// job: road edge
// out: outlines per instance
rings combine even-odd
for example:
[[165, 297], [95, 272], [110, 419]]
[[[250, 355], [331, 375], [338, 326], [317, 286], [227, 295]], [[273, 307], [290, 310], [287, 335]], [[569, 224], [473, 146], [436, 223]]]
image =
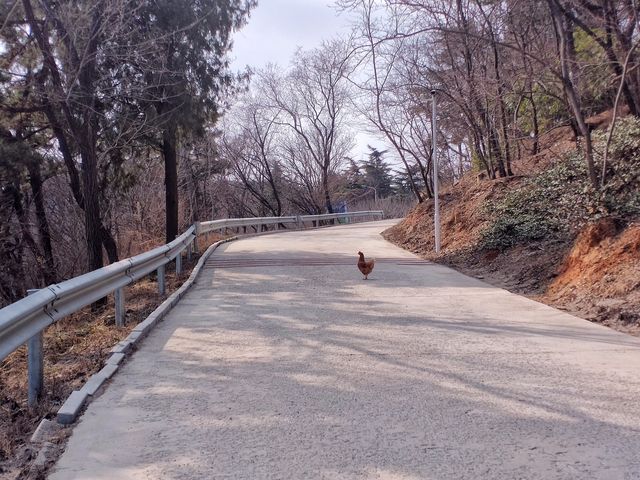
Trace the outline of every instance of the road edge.
[[147, 318], [138, 324], [125, 339], [117, 343], [111, 350], [111, 354], [107, 359], [103, 368], [91, 376], [79, 390], [74, 390], [60, 408], [57, 413], [56, 420], [61, 425], [71, 425], [77, 420], [82, 410], [90, 401], [105, 383], [109, 379], [117, 372], [124, 359], [128, 357], [134, 351], [134, 347], [146, 337], [156, 324], [162, 320], [196, 282], [198, 276], [208, 258], [217, 248], [223, 244], [236, 240], [239, 237], [232, 237], [217, 242], [209, 246], [200, 258], [186, 281], [154, 310]]

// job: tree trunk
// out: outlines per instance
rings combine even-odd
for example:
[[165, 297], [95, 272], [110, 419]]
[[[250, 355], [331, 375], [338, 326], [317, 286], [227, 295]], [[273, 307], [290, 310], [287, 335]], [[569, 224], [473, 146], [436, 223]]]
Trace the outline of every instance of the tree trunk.
[[[433, 183], [431, 180], [431, 176], [430, 174], [433, 169], [433, 159], [430, 158], [427, 165], [427, 168], [425, 168], [422, 162], [418, 161], [417, 162], [425, 187], [426, 196], [429, 199], [433, 198], [433, 192], [431, 187]], [[414, 189], [419, 203], [423, 202], [422, 196], [419, 193], [419, 191], [415, 185], [411, 172], [407, 167], [407, 172], [409, 176], [412, 188]]]
[[486, 118], [486, 127], [488, 135], [488, 148], [490, 155], [497, 164], [498, 170], [500, 177], [506, 177], [507, 175], [498, 138], [498, 133], [492, 124], [488, 117], [488, 112], [485, 112]]
[[540, 150], [539, 145], [539, 128], [537, 107], [536, 102], [535, 104], [533, 93], [531, 93], [530, 98], [532, 109], [532, 120], [534, 132], [534, 141], [532, 149], [532, 152], [534, 155], [539, 153]]
[[327, 213], [334, 213], [331, 201], [329, 188], [328, 181], [328, 172], [327, 168], [323, 169], [322, 180], [324, 194], [325, 200], [325, 206], [327, 210]]
[[49, 225], [44, 204], [42, 185], [43, 184], [39, 166], [35, 161], [28, 162], [29, 180], [35, 205], [40, 243], [43, 255], [44, 265], [42, 268], [42, 277], [45, 285], [50, 285], [57, 282], [57, 278], [50, 231]]
[[[87, 251], [88, 255], [88, 265], [89, 271], [101, 268], [103, 266], [101, 224], [99, 202], [98, 200], [99, 196], [97, 181], [97, 161], [94, 149], [89, 145], [84, 145], [82, 149], [82, 171], [84, 206], [84, 213]], [[87, 135], [91, 135], [88, 131]]]
[[[638, 106], [636, 97], [625, 78], [622, 84], [622, 93], [624, 96], [631, 115], [638, 116], [640, 110]], [[614, 73], [618, 77], [623, 78], [623, 69], [613, 49], [612, 45], [608, 41], [605, 50], [606, 54]]]
[[[14, 301], [25, 296], [26, 292], [26, 288], [25, 284], [26, 276], [23, 265], [24, 247], [27, 245], [35, 256], [39, 256], [39, 251], [30, 231], [28, 213], [25, 209], [23, 203], [23, 197], [17, 175], [12, 184], [5, 184], [0, 191], [6, 198], [10, 199], [19, 223], [21, 237], [15, 236], [15, 240], [12, 247], [11, 242], [3, 242], [3, 253], [7, 253], [7, 258], [0, 265], [0, 271], [4, 270], [9, 273], [12, 285], [6, 290], [5, 298]], [[6, 221], [7, 231], [2, 238], [7, 239], [11, 238], [10, 229], [10, 223]], [[2, 276], [6, 276], [4, 271]]]
[[[634, 28], [625, 32], [621, 31], [622, 20], [618, 17], [616, 5], [620, 0], [601, 0], [596, 15], [603, 23], [596, 29], [589, 25], [567, 6], [563, 7], [557, 3], [558, 11], [562, 11], [568, 22], [574, 22], [604, 50], [610, 67], [616, 77], [622, 77], [622, 63], [615, 51], [613, 38], [614, 32], [617, 40], [617, 44], [622, 47], [623, 51], [630, 52]], [[622, 91], [631, 114], [637, 117], [640, 111], [638, 103], [637, 90], [633, 88], [625, 81], [622, 85]], [[636, 8], [629, 2], [626, 7], [630, 11]], [[638, 21], [636, 17], [627, 19], [632, 24]], [[586, 7], [593, 12], [592, 7]], [[603, 39], [602, 30], [605, 34]]]
[[464, 164], [465, 156], [463, 153], [462, 149], [462, 145], [460, 142], [457, 147], [457, 153], [459, 161], [459, 178], [461, 179], [463, 176], [465, 171]]
[[[3, 300], [8, 303], [12, 303], [26, 296], [25, 275], [23, 258], [24, 248], [24, 242], [20, 241], [16, 233], [15, 237], [11, 231], [11, 222], [0, 222], [0, 238], [6, 240], [0, 244], [0, 278], [0, 294]], [[6, 197], [9, 193], [7, 189], [4, 191], [0, 190], [0, 196]]]
[[[75, 97], [74, 103], [79, 109], [79, 118], [74, 115], [65, 100], [68, 96], [64, 92], [63, 81], [50, 45], [48, 36], [41, 28], [42, 22], [37, 21], [30, 0], [22, 0], [27, 19], [43, 55], [44, 63], [50, 74], [53, 90], [57, 97], [57, 107], [64, 113], [72, 136], [79, 150], [82, 161], [81, 171], [82, 191], [78, 191], [78, 180], [74, 173], [75, 166], [69, 167], [71, 162], [69, 144], [65, 141], [59, 145], [63, 151], [70, 174], [74, 196], [84, 211], [86, 240], [89, 271], [103, 267], [100, 209], [99, 202], [96, 135], [98, 125], [97, 118], [95, 89], [96, 73], [96, 55], [102, 24], [103, 5], [100, 1], [93, 13], [90, 36], [85, 52], [86, 61], [78, 66], [77, 79], [79, 95]], [[59, 124], [55, 121], [53, 125], [54, 132], [60, 142], [60, 137], [66, 139]], [[51, 108], [47, 113], [47, 117], [53, 117]]]
[[500, 110], [502, 131], [504, 146], [504, 151], [506, 168], [506, 172], [507, 176], [513, 176], [513, 172], [511, 166], [511, 148], [508, 133], [508, 126], [507, 121], [505, 104], [504, 103], [502, 86], [498, 86], [498, 99]]
[[87, 47], [87, 52], [89, 59], [80, 71], [79, 78], [82, 112], [82, 121], [77, 140], [79, 145], [82, 161], [83, 192], [85, 207], [84, 211], [85, 215], [86, 236], [89, 265], [89, 270], [94, 270], [104, 266], [102, 249], [101, 220], [99, 200], [97, 140], [98, 119], [97, 121], [95, 84], [96, 78], [96, 56], [98, 36], [101, 26], [101, 18], [102, 12], [97, 8], [93, 15], [91, 38]]
[[591, 133], [588, 126], [585, 121], [581, 106], [580, 98], [575, 85], [572, 80], [573, 75], [570, 70], [568, 58], [571, 54], [573, 42], [573, 29], [568, 27], [565, 23], [560, 9], [557, 4], [557, 0], [548, 0], [558, 38], [558, 45], [563, 86], [564, 91], [568, 102], [573, 112], [578, 130], [585, 139], [585, 157], [589, 176], [591, 183], [595, 189], [598, 185], [598, 181], [594, 163]]
[[117, 244], [110, 231], [102, 223], [100, 231], [101, 232], [102, 244], [107, 254], [108, 259], [109, 263], [116, 263], [119, 259]]
[[[497, 88], [497, 100], [499, 107], [501, 126], [501, 132], [503, 137], [504, 147], [504, 158], [506, 165], [506, 171], [501, 158], [499, 164], [501, 176], [512, 176], [510, 143], [509, 141], [506, 111], [504, 100], [504, 89], [500, 69], [501, 67], [498, 46], [495, 37], [494, 31], [489, 19], [485, 13], [479, 0], [475, 0], [486, 22], [490, 32], [494, 64], [493, 64]], [[505, 175], [501, 174], [505, 171]]]
[[166, 242], [168, 243], [174, 240], [178, 235], [178, 187], [176, 133], [175, 128], [167, 125], [163, 130], [163, 142], [162, 147], [165, 169], [165, 190], [166, 212]]

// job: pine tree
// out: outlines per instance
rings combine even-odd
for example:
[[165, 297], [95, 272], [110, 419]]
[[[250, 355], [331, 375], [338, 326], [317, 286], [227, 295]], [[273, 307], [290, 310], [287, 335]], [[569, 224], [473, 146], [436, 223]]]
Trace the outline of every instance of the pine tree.
[[163, 66], [145, 71], [145, 78], [151, 93], [148, 97], [147, 106], [154, 110], [160, 145], [165, 164], [166, 238], [168, 243], [178, 235], [178, 166], [177, 149], [180, 136], [186, 137], [190, 135], [201, 136], [205, 134], [205, 125], [215, 123], [219, 114], [220, 95], [232, 85], [234, 77], [229, 71], [226, 55], [231, 47], [231, 33], [244, 24], [249, 12], [256, 4], [256, 0], [205, 0], [197, 2], [176, 2], [172, 0], [146, 2], [140, 10], [140, 23], [147, 28], [141, 32], [141, 41], [155, 41], [155, 64]]
[[368, 146], [369, 151], [368, 158], [361, 164], [364, 171], [364, 181], [365, 185], [374, 188], [376, 193], [376, 198], [385, 198], [394, 194], [394, 190], [392, 184], [391, 168], [386, 161], [385, 163], [384, 156], [389, 150], [384, 150], [380, 151], [374, 147]]

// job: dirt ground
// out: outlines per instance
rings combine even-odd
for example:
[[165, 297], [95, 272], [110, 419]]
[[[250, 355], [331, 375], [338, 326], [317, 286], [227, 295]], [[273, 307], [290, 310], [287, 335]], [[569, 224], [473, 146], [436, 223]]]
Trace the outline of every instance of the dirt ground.
[[581, 312], [585, 318], [603, 323], [614, 328], [640, 336], [640, 224], [634, 223], [621, 230], [612, 220], [604, 220], [586, 228], [577, 238], [568, 254], [564, 258], [558, 273], [540, 299], [572, 311]]
[[[199, 257], [193, 254], [191, 261], [183, 260], [183, 271], [178, 277], [175, 273], [174, 264], [167, 265], [166, 276], [166, 295], [161, 297], [158, 293], [156, 280], [150, 276], [125, 288], [126, 323], [124, 327], [116, 327], [113, 298], [109, 295], [106, 305], [96, 310], [88, 307], [57, 322], [44, 331], [44, 393], [38, 407], [31, 409], [27, 405], [27, 347], [21, 347], [0, 363], [0, 480], [26, 478], [30, 464], [37, 452], [28, 440], [42, 419], [54, 419], [59, 408], [73, 390], [81, 388], [88, 378], [102, 368], [113, 346], [128, 335], [134, 327], [144, 319], [188, 278]], [[211, 235], [200, 242], [201, 251], [222, 237]], [[62, 445], [66, 439], [66, 430], [61, 432], [57, 441]]]
[[572, 239], [534, 242], [513, 247], [503, 251], [481, 249], [478, 244], [482, 232], [489, 223], [484, 205], [489, 201], [499, 200], [508, 192], [518, 187], [526, 178], [559, 160], [561, 154], [576, 147], [568, 126], [552, 131], [544, 137], [541, 154], [527, 157], [515, 165], [516, 176], [506, 179], [481, 179], [470, 173], [455, 185], [444, 189], [441, 195], [442, 250], [439, 256], [434, 255], [433, 224], [433, 205], [431, 201], [416, 206], [402, 222], [384, 233], [388, 240], [427, 259], [442, 263], [492, 284], [529, 297], [579, 316], [634, 335], [640, 335], [640, 224], [636, 221], [620, 225], [605, 219], [587, 226]]
[[[446, 233], [448, 227], [444, 226], [443, 253], [437, 257], [433, 252], [433, 232], [431, 216], [427, 214], [423, 225], [415, 227], [415, 212], [401, 224], [386, 231], [383, 235], [390, 241], [423, 257], [452, 267], [464, 273], [513, 292], [524, 295], [589, 320], [601, 323], [621, 331], [640, 336], [640, 224], [634, 223], [621, 230], [611, 227], [606, 221], [587, 227], [574, 242], [539, 242], [524, 246], [520, 245], [503, 252], [494, 250], [484, 251], [474, 247], [480, 228], [474, 225], [463, 235], [457, 232]], [[456, 238], [446, 241], [451, 234]]]

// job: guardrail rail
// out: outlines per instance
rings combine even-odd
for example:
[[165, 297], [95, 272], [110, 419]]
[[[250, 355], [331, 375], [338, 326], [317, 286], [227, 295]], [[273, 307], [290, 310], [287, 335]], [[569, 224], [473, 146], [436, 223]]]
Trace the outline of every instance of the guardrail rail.
[[183, 251], [189, 259], [193, 251], [197, 249], [197, 237], [211, 232], [229, 229], [252, 228], [256, 231], [269, 226], [291, 226], [298, 229], [306, 228], [309, 223], [314, 227], [319, 227], [321, 222], [332, 222], [343, 219], [347, 221], [354, 219], [379, 219], [383, 217], [383, 211], [354, 212], [276, 217], [241, 218], [199, 222], [191, 226], [181, 235], [170, 243], [59, 283], [37, 290], [30, 290], [28, 296], [0, 310], [0, 362], [26, 342], [28, 351], [28, 404], [34, 406], [43, 389], [43, 364], [42, 333], [48, 326], [66, 316], [109, 295], [114, 293], [116, 326], [123, 326], [125, 321], [124, 296], [124, 287], [155, 271], [157, 275], [158, 288], [161, 295], [165, 295], [165, 265], [174, 260], [177, 274], [181, 273]]

